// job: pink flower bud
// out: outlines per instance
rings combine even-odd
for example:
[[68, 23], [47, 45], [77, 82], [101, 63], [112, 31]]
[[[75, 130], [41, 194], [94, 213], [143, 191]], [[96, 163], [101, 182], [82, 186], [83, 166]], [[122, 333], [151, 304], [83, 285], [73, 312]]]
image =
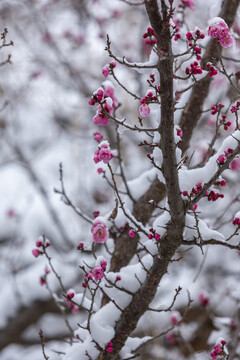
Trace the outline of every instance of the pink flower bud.
[[134, 238], [136, 234], [135, 231], [131, 230], [129, 232], [129, 236], [132, 238]]

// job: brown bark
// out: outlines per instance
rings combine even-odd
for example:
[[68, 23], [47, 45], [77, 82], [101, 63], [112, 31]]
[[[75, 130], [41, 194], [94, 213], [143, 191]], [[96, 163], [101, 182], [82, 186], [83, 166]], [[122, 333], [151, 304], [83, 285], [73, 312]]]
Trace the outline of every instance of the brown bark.
[[[99, 359], [109, 360], [111, 359], [118, 360], [120, 351], [124, 345], [127, 338], [136, 327], [140, 318], [148, 308], [149, 304], [153, 299], [156, 293], [159, 283], [166, 272], [169, 264], [178, 247], [180, 246], [184, 224], [184, 207], [179, 188], [178, 175], [176, 163], [174, 135], [173, 98], [173, 58], [171, 48], [171, 37], [169, 27], [165, 26], [159, 26], [155, 29], [153, 25], [161, 23], [157, 0], [146, 1], [145, 5], [151, 25], [155, 30], [158, 41], [158, 51], [164, 50], [164, 56], [159, 56], [158, 70], [160, 74], [160, 83], [162, 91], [161, 100], [161, 117], [159, 130], [161, 135], [161, 142], [159, 146], [163, 154], [163, 172], [166, 182], [166, 188], [171, 216], [171, 220], [167, 225], [165, 236], [161, 238], [159, 254], [153, 257], [153, 265], [146, 275], [146, 279], [139, 289], [133, 296], [132, 300], [127, 308], [125, 308], [115, 326], [115, 336], [112, 340], [113, 344], [113, 353], [100, 354]], [[165, 1], [162, 1], [162, 13], [167, 23]]]

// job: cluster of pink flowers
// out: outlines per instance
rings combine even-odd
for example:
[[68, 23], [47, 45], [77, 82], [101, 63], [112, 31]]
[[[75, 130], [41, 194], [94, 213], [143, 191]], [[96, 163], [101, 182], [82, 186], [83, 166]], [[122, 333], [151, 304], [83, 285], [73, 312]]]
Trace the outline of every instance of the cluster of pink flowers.
[[209, 192], [207, 190], [206, 192], [206, 196], [207, 194], [208, 201], [213, 201], [213, 202], [217, 200], [219, 198], [224, 198], [224, 195], [219, 193], [215, 193], [213, 190]]
[[159, 240], [160, 240], [161, 237], [159, 233], [155, 233], [157, 232], [152, 228], [149, 229], [150, 233], [148, 236], [149, 240], [150, 239], [156, 238], [154, 239], [158, 241]]
[[202, 70], [198, 62], [199, 61], [194, 61], [194, 62], [190, 64], [190, 69], [188, 66], [185, 70], [186, 75], [192, 74], [196, 75], [197, 74], [202, 74]]
[[195, 45], [196, 43], [199, 39], [204, 39], [205, 37], [205, 36], [198, 28], [194, 33], [192, 32], [188, 32], [186, 33], [186, 37], [189, 42], [189, 44], [188, 44], [190, 47], [193, 46], [193, 42], [192, 44], [193, 41]]
[[208, 36], [210, 36], [212, 38], [218, 38], [219, 43], [224, 47], [227, 48], [233, 45], [234, 41], [234, 38], [233, 38], [227, 25], [222, 19], [219, 18], [209, 26], [208, 31]]
[[193, 52], [195, 56], [196, 54], [196, 58], [197, 60], [201, 60], [201, 55], [200, 55], [202, 51], [202, 49], [200, 47], [196, 46], [193, 48]]
[[218, 72], [211, 63], [207, 63], [206, 66], [206, 67], [208, 70], [209, 71], [208, 76], [211, 77], [212, 77], [218, 74]]
[[108, 229], [107, 229], [106, 225], [100, 222], [101, 221], [96, 221], [91, 229], [92, 234], [93, 238], [93, 241], [97, 243], [104, 243], [108, 239], [109, 235]]
[[174, 37], [175, 42], [176, 41], [181, 38], [181, 37], [180, 33], [176, 33]]
[[77, 313], [79, 310], [78, 306], [75, 304], [74, 303], [72, 300], [75, 295], [75, 293], [71, 291], [72, 292], [68, 291], [70, 292], [67, 292], [66, 297], [66, 301], [69, 308], [71, 308], [72, 313]]
[[[51, 243], [47, 240], [45, 238], [41, 238], [36, 241], [36, 247], [39, 249], [33, 249], [32, 252], [33, 256], [37, 258], [38, 256], [43, 254], [45, 249], [51, 245]], [[40, 247], [43, 250], [39, 250]]]
[[203, 187], [202, 188], [202, 184], [200, 181], [196, 186], [192, 188], [191, 192], [189, 195], [188, 191], [184, 191], [182, 192], [183, 196], [185, 196], [192, 197], [192, 196], [197, 194], [201, 191]]
[[110, 353], [113, 351], [113, 343], [112, 342], [108, 342], [107, 346], [106, 351]]
[[240, 228], [240, 219], [237, 217], [235, 218], [234, 219], [232, 222], [233, 225], [238, 225]]
[[112, 101], [110, 98], [106, 98], [105, 102], [102, 104], [98, 105], [96, 114], [93, 118], [92, 121], [93, 121], [95, 125], [105, 126], [109, 124], [109, 118], [108, 113], [111, 117], [113, 114], [113, 110]]
[[94, 132], [94, 140], [98, 142], [99, 142], [103, 139], [103, 135], [98, 131]]
[[44, 275], [40, 277], [40, 280], [39, 281], [41, 286], [44, 286], [46, 284], [46, 280], [47, 276], [50, 272], [51, 271], [47, 268], [46, 267]]
[[227, 354], [224, 350], [224, 349], [226, 342], [225, 340], [221, 340], [220, 344], [218, 344], [214, 346], [214, 350], [210, 353], [211, 358], [214, 360], [218, 358], [219, 357], [221, 357], [221, 359], [224, 355], [224, 359]]
[[[140, 100], [141, 106], [139, 108], [140, 115], [143, 117], [145, 117], [149, 116], [150, 112], [150, 107], [147, 105], [152, 102], [156, 102], [158, 100], [156, 96], [150, 91], [149, 91], [146, 96], [145, 96]], [[156, 81], [155, 80], [154, 77], [151, 78], [152, 82]]]
[[143, 34], [143, 38], [145, 39], [145, 44], [153, 46], [157, 43], [157, 41], [155, 37], [155, 32], [153, 28], [149, 27], [147, 28], [147, 32]]
[[222, 186], [222, 187], [226, 186], [226, 181], [224, 180], [220, 180], [222, 181], [217, 181], [213, 184], [216, 186]]
[[110, 62], [110, 63], [104, 66], [102, 70], [102, 73], [106, 79], [108, 76], [110, 72], [111, 74], [112, 68], [113, 70], [116, 66], [116, 63], [114, 62]]
[[229, 155], [234, 151], [230, 148], [228, 148], [228, 149], [224, 151], [225, 155], [220, 155], [217, 160], [220, 165], [224, 164], [227, 159], [228, 155]]
[[206, 293], [207, 292], [201, 291], [198, 297], [198, 299], [199, 301], [202, 306], [206, 306], [210, 303], [210, 299]]
[[102, 161], [106, 164], [108, 164], [111, 159], [113, 158], [113, 154], [111, 152], [108, 144], [107, 141], [102, 141], [104, 142], [100, 143], [94, 154], [94, 159], [93, 159], [95, 163]]
[[231, 122], [230, 121], [226, 121], [226, 115], [224, 114], [222, 114], [222, 119], [220, 120], [220, 124], [222, 124], [224, 128], [224, 129], [226, 132], [231, 125]]
[[113, 115], [114, 108], [116, 108], [118, 104], [118, 102], [116, 98], [114, 93], [114, 89], [112, 86], [108, 85], [103, 88], [102, 87], [97, 90], [89, 100], [88, 102], [90, 106], [94, 106], [97, 102], [99, 104], [97, 107], [97, 112], [95, 116], [94, 116], [92, 120], [96, 125], [105, 126], [109, 124], [109, 116]]
[[181, 2], [178, 6], [182, 8], [183, 6], [183, 8], [186, 7], [190, 8], [192, 10], [194, 9], [195, 3], [193, 0], [181, 0]]
[[225, 106], [221, 103], [217, 103], [217, 104], [211, 106], [211, 115], [215, 115], [216, 113], [220, 113], [222, 108]]
[[235, 106], [234, 104], [231, 108], [231, 112], [233, 113], [236, 113], [239, 109], [240, 105], [240, 101], [237, 101]]

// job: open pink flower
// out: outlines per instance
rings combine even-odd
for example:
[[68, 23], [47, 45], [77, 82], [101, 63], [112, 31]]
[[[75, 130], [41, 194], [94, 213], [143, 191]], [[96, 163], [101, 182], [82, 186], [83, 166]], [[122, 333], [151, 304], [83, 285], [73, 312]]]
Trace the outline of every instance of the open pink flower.
[[102, 267], [98, 266], [96, 266], [93, 271], [93, 275], [95, 279], [95, 280], [99, 280], [103, 278], [104, 276], [104, 269], [103, 271]]
[[226, 48], [227, 48], [233, 45], [234, 41], [234, 39], [231, 34], [229, 29], [224, 21], [216, 21], [216, 22], [210, 25], [208, 29], [208, 36], [210, 36], [212, 38], [218, 38], [219, 41], [221, 45], [222, 46]]
[[228, 34], [224, 37], [220, 39], [219, 40], [220, 43], [222, 47], [227, 48], [232, 46], [234, 42], [234, 40], [231, 34], [230, 33], [229, 31]]
[[96, 221], [91, 229], [91, 230], [93, 237], [93, 241], [97, 243], [103, 243], [108, 239], [109, 235], [108, 229], [107, 229], [106, 225], [100, 222], [101, 221]]
[[143, 117], [148, 117], [150, 113], [150, 109], [148, 105], [145, 103], [141, 105], [139, 109], [140, 115]]

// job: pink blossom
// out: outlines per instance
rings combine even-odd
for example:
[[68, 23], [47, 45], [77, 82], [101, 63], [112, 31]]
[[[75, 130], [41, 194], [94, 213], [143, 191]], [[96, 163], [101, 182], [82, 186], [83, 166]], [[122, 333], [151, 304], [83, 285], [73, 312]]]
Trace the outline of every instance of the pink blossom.
[[93, 159], [95, 163], [102, 161], [106, 164], [113, 158], [113, 154], [110, 152], [110, 148], [109, 148], [108, 144], [104, 143], [101, 143], [98, 148], [95, 152], [94, 155], [94, 159]]
[[97, 140], [95, 141], [99, 142], [103, 139], [103, 135], [98, 131], [97, 131], [95, 132], [94, 133], [94, 140]]
[[203, 291], [201, 292], [200, 293], [198, 297], [199, 301], [202, 306], [205, 306], [209, 304], [210, 300], [206, 293]]
[[116, 281], [120, 281], [121, 279], [122, 278], [118, 275], [117, 274]]
[[109, 74], [109, 70], [108, 67], [104, 67], [102, 70], [102, 74], [103, 74], [105, 78], [107, 78]]
[[99, 216], [100, 212], [98, 211], [94, 211], [93, 215], [95, 218]]
[[167, 340], [173, 345], [176, 344], [176, 339], [175, 334], [170, 332], [170, 334], [169, 332], [166, 336]]
[[33, 256], [37, 258], [41, 253], [38, 249], [33, 249], [32, 252]]
[[46, 281], [44, 277], [41, 277], [39, 281], [41, 286], [44, 286], [46, 283]]
[[97, 170], [98, 174], [100, 174], [104, 171], [103, 170], [102, 168], [98, 168]]
[[109, 117], [101, 112], [97, 112], [95, 116], [94, 116], [92, 120], [94, 124], [102, 126], [105, 126], [109, 124]]
[[156, 233], [155, 235], [155, 239], [158, 240], [159, 240], [161, 236], [159, 235], [161, 234]]
[[181, 320], [181, 316], [179, 312], [175, 311], [170, 317], [171, 324], [173, 325], [177, 325]]
[[93, 275], [96, 280], [99, 280], [103, 278], [104, 276], [104, 272], [102, 268], [103, 267], [97, 266], [96, 266], [93, 271]]
[[113, 104], [113, 108], [116, 108], [118, 105], [118, 101], [116, 97], [115, 96], [115, 92], [114, 88], [109, 85], [104, 88], [104, 97], [106, 98], [108, 97], [112, 99]]
[[214, 346], [214, 350], [216, 354], [220, 354], [222, 350], [220, 345], [218, 344]]
[[222, 47], [223, 46], [225, 48], [231, 47], [233, 45], [234, 41], [234, 40], [231, 34], [229, 32], [225, 37], [219, 40], [219, 41]]
[[113, 348], [111, 347], [107, 347], [106, 351], [110, 353], [111, 352], [113, 351]]
[[221, 26], [220, 28], [219, 26], [219, 31], [218, 36], [219, 40], [223, 39], [230, 34], [230, 32], [228, 28]]
[[107, 265], [107, 262], [103, 260], [103, 261], [100, 262], [100, 266], [101, 266], [103, 270], [105, 270]]
[[77, 248], [80, 250], [84, 249], [83, 248], [83, 243], [79, 243]]
[[75, 296], [74, 292], [67, 292], [66, 297], [70, 299], [71, 299]]
[[209, 36], [213, 38], [218, 38], [221, 45], [222, 46], [226, 48], [227, 48], [233, 45], [234, 41], [234, 39], [231, 34], [229, 29], [225, 23], [226, 22], [220, 21], [219, 23], [219, 21], [215, 23], [210, 25], [208, 29], [208, 36]]
[[190, 0], [181, 0], [183, 5], [186, 5], [184, 6], [191, 8], [189, 9], [193, 10], [195, 5], [194, 1]]
[[229, 165], [229, 168], [233, 171], [239, 171], [240, 169], [240, 158], [237, 158], [233, 159]]
[[109, 235], [108, 229], [107, 229], [106, 225], [100, 222], [101, 221], [96, 221], [91, 229], [91, 230], [93, 237], [93, 241], [97, 243], [103, 243], [108, 239]]
[[92, 273], [88, 273], [87, 278], [88, 280], [92, 280], [93, 276], [93, 274]]
[[240, 219], [237, 217], [235, 218], [234, 219], [232, 222], [233, 225], [237, 225], [240, 226]]
[[72, 308], [72, 313], [78, 313], [79, 311], [79, 309], [75, 304]]
[[145, 103], [141, 105], [139, 109], [140, 115], [143, 117], [148, 117], [150, 113], [150, 109], [148, 105]]
[[177, 131], [177, 135], [180, 137], [184, 136], [183, 135], [183, 133], [181, 129], [178, 129]]
[[224, 163], [226, 160], [226, 156], [222, 155], [220, 155], [217, 160], [219, 160], [217, 161], [221, 164], [225, 164]]
[[214, 360], [217, 358], [217, 355], [214, 351], [210, 353], [210, 355], [212, 358]]
[[[113, 103], [112, 99], [109, 97], [108, 96], [105, 100], [104, 104], [98, 106], [96, 115], [94, 117], [92, 120], [96, 125], [106, 126], [109, 122], [109, 118], [107, 114], [106, 114], [107, 112], [110, 116], [113, 114], [113, 110], [114, 110], [112, 105]], [[104, 94], [102, 89], [101, 92], [102, 93], [98, 95], [98, 101], [101, 101], [103, 94]], [[99, 89], [97, 94], [101, 91]], [[103, 110], [104, 108], [105, 112]]]
[[233, 113], [238, 111], [238, 110], [237, 106], [233, 105], [231, 108], [231, 112], [233, 112]]
[[42, 240], [38, 239], [36, 242], [36, 246], [39, 247], [41, 247], [43, 244]]
[[131, 230], [129, 232], [129, 236], [132, 238], [134, 238], [136, 234], [135, 231]]
[[14, 209], [11, 208], [7, 210], [6, 215], [7, 217], [12, 218], [17, 216], [17, 215]]
[[210, 25], [208, 29], [208, 36], [210, 36], [212, 38], [217, 38], [219, 36], [219, 32], [221, 28], [218, 24], [212, 24], [214, 25]]
[[88, 102], [89, 105], [91, 106], [95, 105], [96, 101], [92, 98], [90, 98]]

